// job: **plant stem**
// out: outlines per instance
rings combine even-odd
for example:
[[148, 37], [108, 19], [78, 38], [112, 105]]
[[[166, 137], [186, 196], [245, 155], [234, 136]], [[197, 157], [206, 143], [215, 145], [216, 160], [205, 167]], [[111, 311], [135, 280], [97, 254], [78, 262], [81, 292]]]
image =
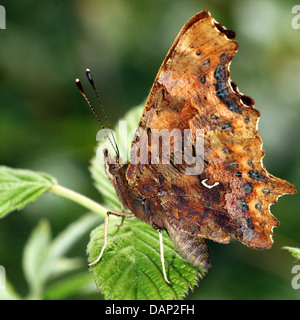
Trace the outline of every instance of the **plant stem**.
[[104, 218], [107, 211], [107, 209], [98, 203], [83, 195], [67, 188], [63, 187], [58, 184], [54, 184], [52, 188], [51, 187], [50, 192], [61, 197], [63, 197], [75, 202], [92, 211], [98, 214]]

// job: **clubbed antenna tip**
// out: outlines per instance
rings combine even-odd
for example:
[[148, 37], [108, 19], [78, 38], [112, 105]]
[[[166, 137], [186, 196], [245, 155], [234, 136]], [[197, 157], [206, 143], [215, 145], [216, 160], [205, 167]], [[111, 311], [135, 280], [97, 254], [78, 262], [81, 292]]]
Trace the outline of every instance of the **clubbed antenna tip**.
[[96, 90], [96, 89], [92, 75], [90, 69], [87, 68], [86, 71], [86, 75], [88, 79], [89, 83], [90, 83], [94, 90]]
[[[111, 129], [110, 123], [109, 122], [102, 104], [97, 90], [95, 86], [94, 82], [90, 69], [86, 69], [86, 73], [88, 80], [92, 87], [96, 95], [101, 108], [107, 124], [110, 129]], [[94, 108], [91, 104], [85, 93], [80, 81], [79, 78], [76, 78], [75, 81], [77, 87], [85, 99], [89, 106], [92, 111], [103, 129], [105, 129], [105, 128], [97, 113]], [[119, 150], [115, 139], [114, 134], [111, 133], [113, 141], [113, 143], [111, 139], [107, 134], [107, 136], [115, 151], [117, 156], [119, 157]]]
[[80, 92], [84, 95], [84, 91], [80, 81], [77, 77], [75, 80], [76, 85]]

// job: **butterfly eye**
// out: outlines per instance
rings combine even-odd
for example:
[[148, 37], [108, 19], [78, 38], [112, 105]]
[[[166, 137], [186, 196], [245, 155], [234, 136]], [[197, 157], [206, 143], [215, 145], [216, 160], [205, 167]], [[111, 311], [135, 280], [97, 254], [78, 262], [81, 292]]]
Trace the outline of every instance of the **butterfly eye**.
[[202, 54], [202, 53], [199, 49], [196, 53], [197, 56], [198, 54], [198, 56]]

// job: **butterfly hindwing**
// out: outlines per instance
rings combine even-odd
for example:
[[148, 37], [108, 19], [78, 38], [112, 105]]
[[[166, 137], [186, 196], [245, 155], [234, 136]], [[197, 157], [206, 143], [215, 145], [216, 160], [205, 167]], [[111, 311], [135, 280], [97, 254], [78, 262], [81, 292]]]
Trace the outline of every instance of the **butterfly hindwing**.
[[[137, 190], [145, 200], [144, 205], [149, 216], [140, 218], [155, 226], [166, 228], [172, 236], [174, 229], [181, 230], [195, 239], [206, 238], [225, 243], [234, 238], [251, 247], [264, 250], [272, 245], [272, 228], [278, 225], [278, 220], [269, 212], [269, 207], [282, 194], [295, 192], [294, 185], [268, 174], [261, 161], [264, 155], [261, 139], [258, 134], [257, 127], [259, 112], [254, 107], [253, 99], [240, 93], [235, 83], [230, 80], [229, 65], [238, 47], [234, 37], [234, 32], [226, 29], [216, 22], [206, 10], [191, 18], [180, 32], [165, 59], [154, 82], [141, 118], [138, 129], [144, 132], [148, 145], [143, 165], [129, 163], [126, 174], [129, 185]], [[158, 130], [166, 129], [170, 132], [175, 129], [183, 134], [185, 129], [189, 129], [194, 133], [198, 129], [203, 129], [204, 147], [204, 164], [202, 172], [197, 175], [186, 175], [187, 163], [178, 164], [174, 162], [174, 139], [170, 149], [171, 164], [151, 164], [152, 136], [153, 129]], [[132, 149], [140, 139], [138, 132], [132, 144]], [[193, 145], [197, 142], [193, 134]], [[158, 155], [162, 156], [162, 145]], [[206, 187], [215, 183], [213, 188]]]

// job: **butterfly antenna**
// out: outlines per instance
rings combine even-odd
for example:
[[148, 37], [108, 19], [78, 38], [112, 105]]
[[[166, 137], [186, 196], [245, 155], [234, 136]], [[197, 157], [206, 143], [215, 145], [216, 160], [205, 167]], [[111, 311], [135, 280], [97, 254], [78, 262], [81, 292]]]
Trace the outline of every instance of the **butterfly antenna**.
[[[88, 80], [92, 87], [95, 93], [102, 111], [103, 114], [106, 122], [109, 128], [110, 129], [112, 130], [110, 123], [105, 112], [105, 110], [103, 106], [97, 90], [91, 73], [90, 69], [86, 69], [86, 75], [88, 79]], [[119, 151], [117, 143], [115, 139], [114, 133], [112, 136], [117, 150], [117, 154], [119, 155]]]
[[119, 157], [119, 150], [116, 143], [114, 144], [111, 140], [106, 131], [106, 129], [103, 124], [97, 113], [87, 97], [86, 93], [85, 92], [79, 79], [77, 78], [76, 77], [75, 82], [77, 87], [80, 92], [83, 96], [93, 113], [99, 123], [104, 131], [112, 146], [118, 157]]

